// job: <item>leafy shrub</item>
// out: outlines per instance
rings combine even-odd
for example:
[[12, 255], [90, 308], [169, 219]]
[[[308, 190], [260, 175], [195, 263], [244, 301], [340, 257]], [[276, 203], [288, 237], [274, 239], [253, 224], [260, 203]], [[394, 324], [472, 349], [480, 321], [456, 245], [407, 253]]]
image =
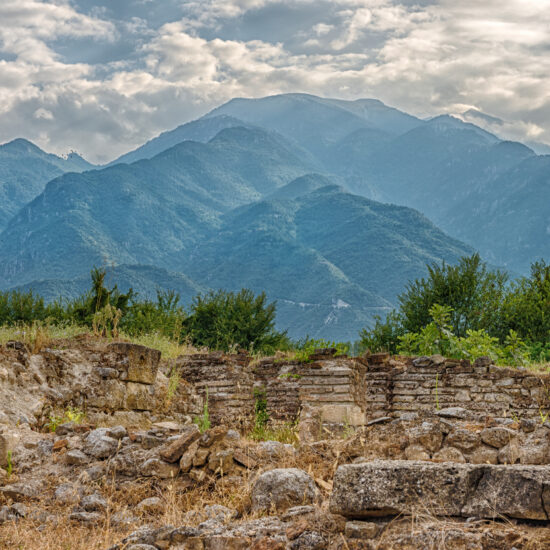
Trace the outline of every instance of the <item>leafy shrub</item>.
[[301, 362], [310, 362], [310, 357], [317, 349], [330, 348], [334, 348], [337, 350], [335, 356], [347, 354], [350, 346], [346, 343], [328, 341], [323, 339], [311, 339], [308, 337], [299, 341], [294, 344], [294, 359]]
[[268, 304], [265, 292], [255, 296], [253, 292], [247, 289], [243, 289], [237, 293], [220, 290], [216, 292], [211, 291], [194, 299], [189, 316], [183, 322], [182, 334], [189, 337], [193, 345], [200, 347], [205, 346], [211, 349], [227, 351], [243, 348], [252, 351], [273, 352], [288, 341], [286, 334], [275, 331], [275, 321], [276, 307], [275, 303]]
[[410, 355], [426, 355], [439, 354], [453, 358], [474, 360], [480, 357], [489, 356], [494, 361], [503, 362], [510, 365], [522, 365], [528, 363], [528, 349], [526, 345], [514, 331], [510, 331], [503, 346], [499, 344], [499, 340], [483, 330], [468, 329], [464, 337], [457, 336], [453, 333], [451, 324], [452, 310], [447, 306], [442, 306], [435, 304], [429, 311], [432, 321], [416, 333], [407, 333], [400, 337], [399, 352]]

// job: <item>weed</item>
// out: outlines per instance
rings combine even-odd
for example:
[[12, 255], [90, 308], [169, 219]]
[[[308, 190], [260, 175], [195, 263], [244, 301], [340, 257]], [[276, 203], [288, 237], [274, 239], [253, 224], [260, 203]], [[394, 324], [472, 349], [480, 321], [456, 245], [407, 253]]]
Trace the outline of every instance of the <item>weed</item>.
[[439, 396], [438, 393], [439, 373], [436, 373], [435, 395], [436, 403], [436, 409], [439, 410], [440, 410]]
[[64, 423], [71, 422], [77, 424], [82, 423], [85, 417], [85, 413], [81, 410], [77, 408], [69, 407], [60, 414], [52, 413], [49, 416], [49, 422], [46, 423], [45, 426], [49, 431], [54, 432], [57, 430], [58, 426]]
[[206, 388], [206, 394], [202, 414], [194, 419], [194, 423], [198, 426], [201, 433], [203, 433], [208, 430], [211, 426], [211, 422], [210, 422], [208, 405], [209, 399], [209, 395], [208, 388]]
[[173, 398], [177, 391], [181, 378], [180, 372], [176, 365], [173, 365], [170, 371], [169, 381], [168, 386], [167, 398], [169, 401]]
[[7, 462], [6, 471], [8, 479], [10, 478], [13, 472], [12, 452], [13, 451], [9, 450], [7, 452]]

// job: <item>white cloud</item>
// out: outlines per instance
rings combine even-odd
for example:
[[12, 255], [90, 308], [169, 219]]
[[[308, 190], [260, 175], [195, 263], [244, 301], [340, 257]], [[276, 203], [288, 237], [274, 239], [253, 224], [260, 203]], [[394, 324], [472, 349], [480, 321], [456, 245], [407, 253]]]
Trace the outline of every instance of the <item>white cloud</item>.
[[[422, 116], [443, 112], [460, 113], [470, 105], [508, 121], [502, 129], [508, 138], [550, 140], [550, 100], [548, 87], [550, 36], [550, 0], [442, 0], [422, 6], [384, 0], [211, 0], [182, 3], [179, 18], [154, 30], [144, 19], [132, 18], [115, 24], [107, 19], [108, 9], [95, 9], [87, 16], [71, 3], [63, 1], [22, 0], [0, 6], [0, 141], [11, 139], [25, 129], [27, 137], [57, 152], [76, 148], [93, 160], [106, 160], [134, 147], [159, 132], [198, 115], [233, 96], [260, 96], [282, 92], [297, 91], [349, 98], [374, 97]], [[298, 34], [300, 50], [280, 29], [281, 40], [242, 38], [243, 15], [252, 11], [258, 18], [266, 7], [280, 10], [301, 8], [308, 13], [307, 25]], [[68, 61], [59, 51], [59, 40], [85, 38], [116, 46], [129, 36], [139, 37], [139, 45], [130, 57], [100, 63]]]

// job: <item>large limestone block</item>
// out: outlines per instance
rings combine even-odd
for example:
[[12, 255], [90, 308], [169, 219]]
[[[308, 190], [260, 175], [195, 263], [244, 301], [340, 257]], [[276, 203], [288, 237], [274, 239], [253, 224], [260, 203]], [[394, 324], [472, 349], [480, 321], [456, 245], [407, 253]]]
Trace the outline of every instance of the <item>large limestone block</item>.
[[356, 518], [421, 512], [441, 516], [493, 518], [500, 516], [522, 519], [547, 520], [550, 509], [550, 468], [541, 466], [513, 465], [509, 466], [419, 462], [411, 461], [377, 461], [369, 463], [352, 464], [340, 466], [335, 474], [333, 491], [330, 503], [331, 512], [350, 518]]
[[144, 384], [154, 384], [156, 377], [159, 363], [161, 355], [160, 351], [140, 345], [128, 343], [112, 343], [109, 347], [112, 351], [127, 356], [128, 360], [127, 381], [132, 382], [136, 382]]
[[355, 518], [390, 515], [403, 513], [426, 512], [439, 516], [459, 516], [471, 485], [471, 469], [466, 464], [440, 463], [433, 463], [417, 461], [376, 461], [369, 463], [352, 464], [340, 466], [335, 474], [330, 506], [332, 512], [346, 517]]

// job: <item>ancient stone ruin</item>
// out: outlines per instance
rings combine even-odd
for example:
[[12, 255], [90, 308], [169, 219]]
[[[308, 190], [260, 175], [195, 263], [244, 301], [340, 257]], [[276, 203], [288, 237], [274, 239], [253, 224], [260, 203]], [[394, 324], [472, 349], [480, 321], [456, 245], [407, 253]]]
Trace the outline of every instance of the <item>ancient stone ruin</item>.
[[[317, 350], [306, 363], [275, 357], [255, 360], [247, 354], [195, 353], [167, 362], [158, 351], [124, 342], [111, 343], [86, 337], [33, 354], [16, 341], [0, 349], [0, 510], [0, 533], [27, 520], [43, 531], [57, 521], [93, 528], [107, 521], [117, 530], [113, 550], [248, 548], [415, 549], [430, 548], [550, 548], [549, 518], [550, 508], [550, 376], [524, 369], [496, 367], [485, 357], [474, 362], [450, 360], [439, 356], [411, 358], [378, 354], [352, 358], [335, 356], [335, 349]], [[261, 398], [272, 430], [282, 426], [295, 435], [294, 444], [250, 439]], [[161, 523], [172, 495], [194, 495], [190, 503], [178, 505], [178, 525]], [[211, 427], [202, 433], [193, 421], [203, 415], [206, 404]], [[59, 416], [64, 411], [82, 411], [83, 421]], [[127, 503], [125, 510], [116, 508], [117, 497]]]

